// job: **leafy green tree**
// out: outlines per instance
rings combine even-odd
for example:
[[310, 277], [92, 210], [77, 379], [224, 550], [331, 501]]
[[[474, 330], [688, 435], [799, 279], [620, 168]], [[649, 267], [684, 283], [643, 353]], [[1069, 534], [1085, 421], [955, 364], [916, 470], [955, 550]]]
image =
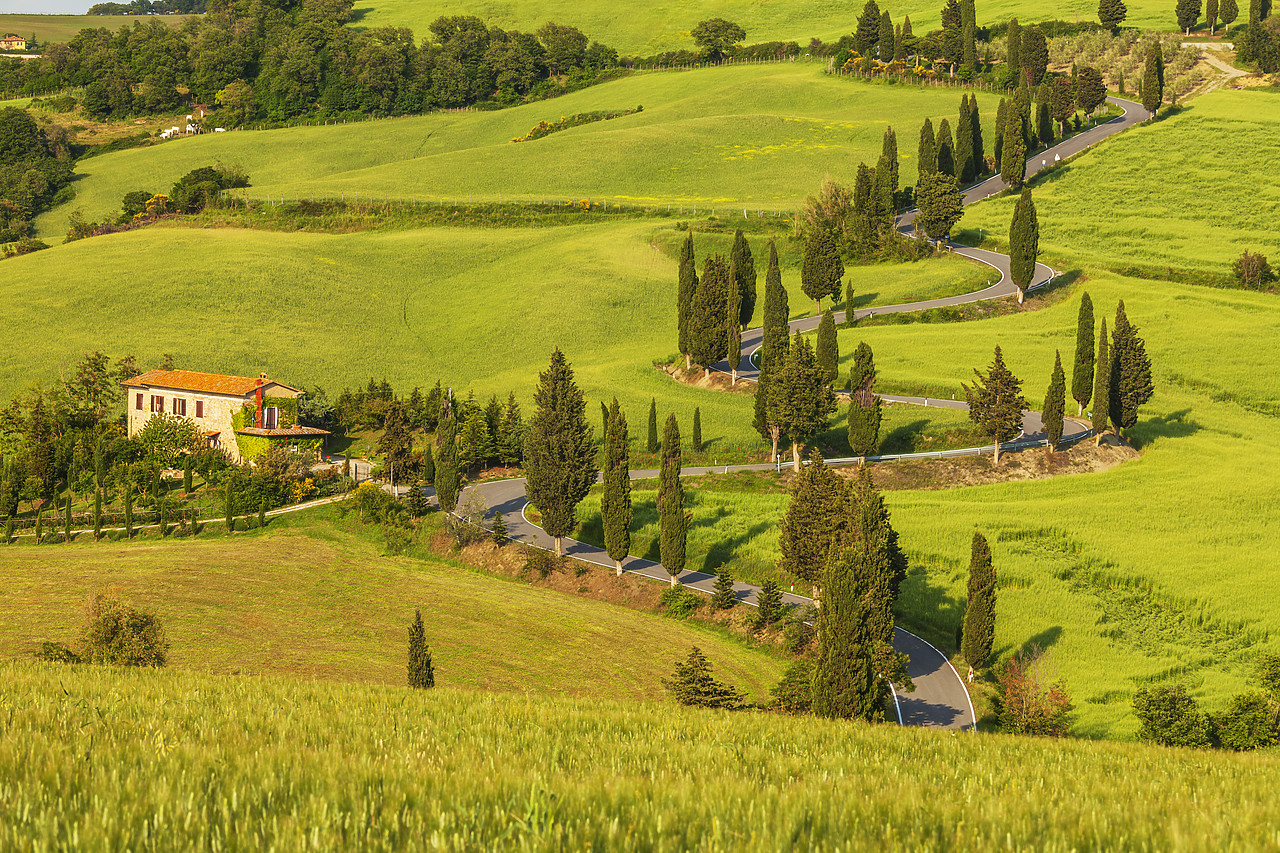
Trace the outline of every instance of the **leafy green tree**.
[[834, 317], [831, 310], [827, 309], [823, 314], [817, 330], [815, 350], [815, 356], [819, 365], [824, 369], [828, 382], [834, 382], [839, 374], [839, 362], [838, 342]]
[[788, 505], [779, 526], [780, 568], [803, 580], [818, 582], [833, 546], [842, 539], [850, 493], [845, 480], [825, 464], [819, 451], [815, 448], [811, 452], [808, 462], [792, 480]]
[[545, 51], [545, 58], [548, 68], [554, 76], [584, 67], [588, 45], [588, 37], [575, 27], [547, 22], [535, 32]]
[[926, 176], [936, 173], [938, 169], [937, 149], [934, 130], [931, 119], [926, 118], [921, 130], [918, 146], [917, 160], [918, 164], [918, 172], [917, 187], [923, 182]]
[[1184, 35], [1188, 35], [1199, 19], [1201, 11], [1201, 0], [1177, 0], [1176, 7], [1176, 16], [1179, 29], [1184, 30]]
[[764, 581], [757, 596], [757, 610], [753, 625], [755, 631], [772, 626], [783, 616], [783, 594], [776, 582], [771, 578]]
[[693, 363], [702, 366], [709, 375], [710, 367], [726, 357], [728, 349], [728, 324], [726, 320], [726, 307], [736, 290], [731, 278], [731, 272], [723, 257], [718, 255], [705, 259], [703, 275], [694, 298], [689, 330], [690, 353]]
[[1237, 0], [1220, 0], [1219, 5], [1219, 18], [1223, 25], [1226, 31], [1229, 31], [1230, 24], [1234, 23], [1238, 18], [1239, 10]]
[[457, 420], [451, 410], [438, 422], [437, 437], [439, 448], [435, 468], [435, 485], [438, 504], [441, 510], [451, 514], [456, 508], [461, 488], [456, 436]]
[[842, 279], [845, 271], [834, 235], [826, 229], [815, 228], [806, 233], [802, 265], [802, 291], [815, 302], [815, 315], [821, 313], [821, 300], [825, 297], [839, 298]]
[[617, 576], [622, 575], [622, 562], [629, 552], [631, 543], [630, 528], [633, 517], [629, 469], [629, 439], [626, 419], [615, 396], [609, 410], [609, 424], [606, 434], [605, 460], [601, 504], [602, 522], [606, 551], [615, 562]]
[[966, 384], [962, 386], [969, 404], [969, 418], [995, 443], [994, 462], [999, 463], [1001, 444], [1014, 438], [1021, 432], [1024, 411], [1028, 408], [1021, 392], [1021, 382], [1004, 364], [1001, 349], [997, 344], [993, 361], [985, 375], [974, 369], [976, 380], [972, 386]]
[[1262, 290], [1277, 279], [1266, 257], [1260, 254], [1246, 250], [1232, 265], [1233, 272], [1238, 282], [1245, 288]]
[[427, 689], [435, 686], [433, 662], [430, 650], [425, 640], [425, 629], [420, 610], [416, 610], [414, 619], [409, 630], [408, 665], [408, 686], [412, 688]]
[[745, 702], [745, 694], [720, 682], [711, 674], [711, 664], [699, 648], [694, 646], [685, 662], [676, 664], [672, 679], [662, 679], [663, 685], [672, 695], [676, 702], [683, 706], [734, 710], [742, 707]]
[[973, 116], [969, 104], [967, 92], [962, 99], [956, 130], [954, 159], [955, 167], [954, 173], [959, 183], [963, 185], [973, 181], [977, 173], [975, 168], [973, 147], [974, 139], [972, 123]]
[[754, 316], [757, 299], [757, 275], [751, 250], [742, 230], [738, 229], [735, 233], [731, 253], [731, 260], [735, 273], [735, 280], [738, 286], [740, 315], [737, 323], [744, 328], [749, 326]]
[[1100, 0], [1098, 7], [1098, 18], [1101, 25], [1112, 32], [1116, 32], [1127, 17], [1127, 8], [1123, 0]]
[[971, 667], [982, 668], [991, 656], [995, 632], [996, 579], [989, 545], [985, 537], [975, 530], [972, 542], [966, 607], [963, 619], [962, 640], [962, 654]]
[[958, 179], [952, 134], [948, 119], [944, 118], [939, 124], [936, 141], [937, 155], [937, 167], [939, 172], [945, 175], [950, 175]]
[[857, 20], [854, 36], [855, 50], [863, 57], [870, 57], [879, 41], [880, 31], [881, 12], [875, 0], [867, 0], [861, 14]]
[[1018, 300], [1020, 304], [1024, 301], [1026, 290], [1033, 283], [1038, 253], [1039, 228], [1037, 214], [1030, 188], [1024, 187], [1015, 208], [1010, 227], [1009, 247], [1010, 269], [1010, 276], [1018, 291]]
[[1143, 107], [1151, 114], [1153, 119], [1156, 115], [1163, 101], [1163, 84], [1161, 80], [1163, 60], [1158, 40], [1149, 48], [1144, 61], [1142, 100]]
[[721, 566], [716, 573], [716, 579], [713, 585], [713, 594], [711, 600], [711, 607], [715, 610], [724, 610], [734, 608], [738, 602], [734, 587], [734, 580], [727, 566]]
[[1097, 436], [1097, 443], [1101, 443], [1101, 436], [1106, 431], [1109, 422], [1110, 376], [1110, 359], [1106, 320], [1104, 317], [1100, 322], [1095, 369], [1093, 396], [1093, 407], [1091, 411], [1091, 427]]
[[660, 559], [671, 578], [672, 587], [678, 584], [678, 575], [684, 570], [687, 554], [687, 540], [688, 520], [684, 508], [684, 492], [680, 476], [682, 460], [681, 440], [677, 421], [674, 413], [669, 415], [664, 427], [658, 501], [660, 532]]
[[1280, 653], [1265, 653], [1259, 656], [1256, 665], [1256, 679], [1259, 687], [1268, 694], [1272, 701], [1280, 703]]
[[1151, 362], [1145, 351], [1145, 343], [1137, 333], [1137, 329], [1128, 323], [1122, 299], [1118, 304], [1112, 333], [1108, 390], [1108, 417], [1118, 432], [1122, 429], [1129, 429], [1136, 424], [1138, 408], [1150, 400], [1154, 392], [1151, 371]]
[[690, 230], [682, 247], [679, 265], [678, 296], [678, 315], [679, 351], [686, 356], [686, 370], [690, 367], [689, 353], [691, 352], [690, 331], [694, 297], [698, 287], [692, 230]]
[[1236, 751], [1254, 750], [1275, 744], [1280, 738], [1280, 733], [1277, 729], [1275, 711], [1266, 695], [1255, 689], [1233, 697], [1225, 712], [1211, 720], [1216, 729], [1218, 741], [1223, 748]]
[[793, 467], [799, 472], [801, 446], [827, 427], [829, 416], [835, 409], [834, 396], [824, 368], [818, 364], [814, 353], [807, 340], [797, 332], [791, 346], [784, 366], [770, 386], [770, 417], [788, 437], [792, 443]]
[[658, 431], [657, 422], [656, 399], [651, 397], [651, 405], [649, 411], [647, 426], [646, 451], [651, 454], [658, 452]]
[[1183, 684], [1138, 689], [1132, 701], [1133, 712], [1143, 724], [1138, 733], [1138, 740], [1166, 746], [1193, 748], [1206, 748], [1211, 746], [1210, 722], [1200, 711], [1195, 700], [1188, 695]]
[[1086, 291], [1082, 296], [1078, 312], [1077, 335], [1072, 381], [1072, 396], [1078, 404], [1077, 416], [1083, 415], [1083, 409], [1092, 399], [1094, 379], [1094, 317], [1093, 304], [1089, 295]]
[[589, 491], [597, 476], [594, 435], [585, 415], [585, 398], [575, 382], [572, 368], [557, 347], [552, 354], [549, 368], [541, 374], [535, 397], [536, 410], [526, 433], [525, 467], [527, 499], [541, 512], [544, 530], [555, 540], [557, 556], [563, 556], [563, 538], [572, 532], [576, 524], [576, 507]]
[[954, 175], [935, 172], [923, 177], [916, 189], [916, 202], [919, 210], [915, 220], [915, 226], [924, 232], [927, 237], [936, 242], [943, 239], [963, 216], [963, 196]]
[[704, 59], [714, 62], [719, 62], [741, 44], [746, 37], [746, 31], [738, 24], [719, 18], [714, 18], [699, 22], [691, 31], [691, 35], [700, 49], [700, 54]]
[[703, 449], [701, 426], [700, 407], [695, 407], [693, 421], [692, 442], [692, 448], [695, 453], [701, 453]]

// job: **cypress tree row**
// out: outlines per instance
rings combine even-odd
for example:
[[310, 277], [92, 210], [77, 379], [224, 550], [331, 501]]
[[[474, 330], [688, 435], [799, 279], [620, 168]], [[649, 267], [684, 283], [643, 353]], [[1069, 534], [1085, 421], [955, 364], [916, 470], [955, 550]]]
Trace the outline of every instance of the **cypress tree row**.
[[1084, 406], [1089, 404], [1092, 397], [1094, 378], [1094, 316], [1092, 300], [1086, 291], [1082, 296], [1078, 314], [1077, 335], [1072, 381], [1072, 397], [1078, 404], [1077, 417], [1082, 415]]
[[973, 146], [972, 115], [967, 92], [962, 98], [956, 131], [955, 148], [955, 176], [962, 185], [971, 182], [976, 174], [974, 165]]
[[1059, 351], [1055, 351], [1055, 363], [1045, 400], [1042, 416], [1044, 428], [1048, 442], [1048, 449], [1051, 454], [1060, 444], [1064, 430], [1065, 400], [1065, 378]]
[[742, 230], [737, 229], [731, 251], [731, 263], [735, 270], [735, 280], [738, 286], [740, 314], [737, 323], [744, 328], [749, 326], [753, 318], [757, 301], [757, 275], [751, 250]]
[[944, 118], [939, 125], [936, 142], [937, 158], [937, 172], [958, 178], [956, 167], [953, 138], [948, 119]]
[[1023, 413], [1027, 407], [1026, 402], [1021, 393], [1021, 382], [1004, 364], [1001, 349], [997, 344], [993, 361], [985, 376], [975, 368], [976, 382], [972, 385], [962, 385], [969, 404], [969, 417], [994, 443], [994, 462], [999, 463], [1001, 444], [1014, 438], [1021, 432]]
[[415, 616], [409, 630], [408, 659], [407, 673], [408, 686], [412, 688], [425, 689], [434, 687], [434, 673], [431, 655], [425, 640], [425, 630], [420, 610], [415, 610]]
[[736, 258], [730, 260], [730, 275], [724, 320], [726, 333], [726, 359], [731, 369], [731, 385], [736, 386], [738, 368], [741, 361], [741, 328], [739, 324], [741, 308], [741, 293], [738, 286], [734, 283], [738, 277], [738, 268]]
[[615, 396], [609, 410], [609, 424], [606, 434], [605, 459], [603, 477], [603, 492], [601, 500], [602, 523], [606, 551], [615, 562], [617, 576], [622, 575], [622, 562], [629, 552], [631, 542], [629, 530], [633, 517], [629, 471], [629, 442], [627, 422]]
[[698, 285], [692, 232], [690, 230], [682, 247], [680, 259], [678, 287], [678, 311], [679, 351], [686, 356], [686, 370], [690, 367], [690, 349], [689, 330], [694, 298]]
[[692, 448], [695, 453], [701, 453], [703, 448], [701, 429], [700, 407], [695, 407], [691, 440]]
[[817, 448], [811, 451], [808, 464], [793, 478], [789, 488], [789, 503], [779, 526], [780, 569], [806, 581], [818, 582], [833, 546], [842, 539], [850, 491], [846, 481], [825, 464]]
[[646, 443], [646, 451], [649, 453], [656, 453], [658, 449], [658, 433], [657, 422], [656, 399], [651, 397], [651, 404], [648, 416]]
[[541, 512], [544, 531], [555, 539], [557, 557], [563, 555], [563, 538], [571, 532], [576, 524], [575, 506], [585, 497], [596, 478], [596, 451], [593, 432], [585, 417], [585, 398], [575, 382], [572, 369], [560, 349], [553, 350], [548, 370], [542, 373], [535, 395], [536, 410], [526, 433], [525, 466], [527, 499]]
[[1018, 289], [1018, 300], [1020, 304], [1024, 301], [1026, 290], [1033, 281], [1038, 253], [1038, 220], [1030, 188], [1024, 188], [1016, 205], [1010, 227], [1009, 250], [1011, 279]]
[[921, 130], [918, 148], [918, 175], [917, 186], [928, 175], [938, 172], [938, 158], [935, 137], [931, 119], [926, 118]]
[[1102, 437], [1108, 426], [1109, 399], [1110, 359], [1106, 320], [1105, 316], [1100, 322], [1095, 367], [1095, 379], [1093, 393], [1093, 407], [1091, 413], [1091, 427], [1097, 436], [1096, 444], [1100, 444]]
[[765, 301], [762, 334], [762, 342], [759, 352], [759, 372], [754, 401], [754, 425], [761, 437], [772, 443], [772, 459], [776, 459], [780, 433], [779, 424], [769, 416], [769, 403], [772, 384], [785, 363], [789, 343], [788, 322], [789, 313], [787, 292], [782, 285], [775, 244], [771, 240], [769, 265], [766, 275]]
[[729, 345], [729, 325], [726, 321], [726, 308], [737, 287], [732, 281], [730, 268], [722, 256], [718, 255], [705, 259], [703, 275], [694, 298], [689, 331], [690, 354], [693, 362], [704, 368], [704, 375], [709, 375], [711, 366], [727, 357]]
[[681, 440], [675, 415], [670, 413], [664, 428], [658, 501], [660, 528], [660, 559], [671, 578], [672, 587], [678, 584], [678, 575], [683, 571], [686, 562], [687, 532], [688, 524], [684, 508], [684, 495], [680, 474], [682, 461]]
[[844, 269], [835, 237], [826, 228], [814, 227], [806, 235], [802, 265], [802, 291], [815, 302], [815, 315], [821, 313], [821, 300], [825, 297], [839, 298]]
[[789, 350], [785, 364], [770, 387], [769, 416], [789, 438], [792, 444], [793, 470], [800, 471], [800, 446], [827, 427], [828, 417], [835, 408], [834, 396], [824, 368], [819, 365], [808, 341], [797, 332]]
[[961, 651], [967, 662], [976, 669], [980, 669], [991, 656], [994, 638], [996, 594], [996, 579], [989, 544], [982, 534], [975, 531], [972, 543], [966, 607], [963, 619]]
[[817, 330], [815, 349], [815, 356], [819, 365], [824, 369], [827, 383], [834, 382], [838, 376], [838, 364], [839, 358], [836, 326], [832, 312], [829, 308], [823, 314]]
[[437, 439], [439, 443], [439, 452], [436, 458], [435, 473], [435, 485], [438, 503], [441, 510], [451, 514], [456, 508], [461, 487], [456, 435], [457, 422], [451, 407], [440, 419], [437, 428]]
[[1145, 343], [1137, 334], [1137, 329], [1128, 322], [1122, 299], [1117, 307], [1112, 337], [1110, 357], [1110, 374], [1108, 387], [1109, 417], [1117, 432], [1131, 428], [1136, 424], [1138, 408], [1150, 400], [1154, 393], [1150, 360], [1145, 351]]

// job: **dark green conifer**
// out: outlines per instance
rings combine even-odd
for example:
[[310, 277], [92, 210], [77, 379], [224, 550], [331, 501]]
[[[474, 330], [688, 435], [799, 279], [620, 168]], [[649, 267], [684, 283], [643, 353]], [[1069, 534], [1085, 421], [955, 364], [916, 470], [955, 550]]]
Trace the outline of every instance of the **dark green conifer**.
[[728, 350], [728, 324], [726, 320], [726, 309], [735, 290], [730, 269], [723, 256], [716, 255], [705, 260], [703, 275], [694, 298], [689, 328], [690, 355], [693, 363], [702, 366], [708, 374], [711, 367], [726, 357]]
[[660, 559], [671, 578], [671, 582], [674, 587], [686, 561], [688, 520], [684, 508], [684, 493], [680, 475], [682, 461], [681, 440], [677, 421], [674, 414], [669, 414], [664, 428], [658, 502], [660, 529]]
[[870, 57], [879, 41], [880, 31], [881, 12], [875, 0], [867, 0], [861, 15], [857, 19], [854, 37], [855, 48], [862, 57]]
[[975, 530], [972, 542], [966, 606], [963, 619], [962, 638], [962, 655], [969, 664], [976, 669], [983, 667], [991, 655], [994, 640], [996, 593], [996, 579], [989, 545], [985, 537]]
[[1045, 399], [1042, 418], [1050, 453], [1061, 443], [1064, 430], [1065, 400], [1065, 378], [1059, 351], [1055, 351], [1055, 364]]
[[1037, 109], [1037, 135], [1040, 145], [1048, 147], [1053, 144], [1054, 139], [1053, 122], [1052, 115], [1049, 103], [1045, 102], [1039, 102]]
[[881, 15], [877, 48], [879, 60], [887, 63], [892, 60], [894, 52], [894, 27], [889, 13], [886, 9]]
[[438, 504], [441, 510], [451, 514], [456, 508], [461, 487], [456, 438], [457, 420], [451, 410], [440, 418], [437, 429], [437, 437], [439, 448], [435, 466], [435, 485]]
[[918, 148], [918, 175], [917, 186], [928, 175], [938, 172], [938, 158], [934, 131], [931, 119], [926, 118], [921, 130]]
[[785, 363], [789, 342], [787, 293], [782, 284], [775, 245], [771, 240], [769, 266], [766, 275], [765, 301], [762, 334], [762, 342], [759, 352], [759, 372], [754, 401], [754, 426], [763, 439], [771, 442], [773, 450], [771, 459], [776, 459], [780, 433], [779, 423], [770, 419], [769, 410], [770, 388]]
[[434, 671], [430, 650], [425, 640], [425, 630], [420, 610], [416, 610], [414, 619], [409, 630], [408, 667], [408, 686], [412, 688], [425, 689], [434, 687]]
[[1078, 404], [1078, 416], [1083, 415], [1083, 407], [1089, 404], [1092, 397], [1094, 378], [1094, 316], [1092, 300], [1086, 291], [1082, 296], [1078, 313], [1077, 336], [1072, 381], [1072, 396]]
[[827, 427], [829, 416], [835, 408], [834, 396], [824, 368], [819, 365], [808, 341], [797, 332], [787, 355], [786, 363], [770, 387], [769, 416], [789, 438], [792, 444], [793, 466], [796, 471], [800, 470], [801, 446]]
[[819, 365], [824, 369], [828, 382], [834, 382], [839, 374], [839, 365], [838, 338], [833, 313], [829, 308], [823, 314], [817, 330], [815, 350], [815, 356]]
[[422, 479], [425, 483], [434, 485], [435, 475], [435, 457], [434, 446], [432, 442], [428, 441], [425, 445], [423, 450], [421, 472]]
[[1023, 133], [1022, 120], [1016, 104], [1011, 104], [1006, 111], [1000, 155], [1000, 168], [1002, 180], [1012, 188], [1020, 190], [1025, 179], [1026, 169], [1026, 145]]
[[662, 683], [678, 704], [685, 706], [734, 710], [742, 707], [746, 698], [743, 693], [715, 679], [711, 672], [710, 663], [699, 648], [693, 646], [686, 662], [676, 664], [674, 678], [662, 679]]
[[406, 504], [411, 516], [415, 518], [422, 518], [428, 512], [428, 504], [425, 492], [425, 485], [420, 476], [412, 482], [409, 488]]
[[1007, 60], [1005, 85], [1015, 87], [1021, 77], [1022, 62], [1021, 57], [1022, 31], [1017, 18], [1012, 18], [1008, 24], [1006, 40], [1006, 50]]
[[726, 357], [731, 373], [731, 385], [736, 385], [738, 369], [741, 361], [740, 290], [734, 282], [738, 276], [737, 259], [731, 259], [729, 268], [730, 274], [724, 318], [726, 345]]
[[883, 416], [882, 402], [878, 395], [870, 394], [868, 402], [862, 402], [856, 394], [849, 403], [847, 433], [851, 451], [854, 456], [875, 456], [879, 448], [879, 433]]
[[506, 544], [509, 535], [504, 514], [497, 510], [492, 517], [491, 541], [496, 545], [500, 547]]
[[815, 302], [815, 315], [821, 314], [821, 301], [823, 297], [839, 298], [844, 268], [834, 235], [823, 227], [813, 227], [806, 236], [802, 265], [802, 291]]
[[1021, 30], [1022, 42], [1020, 59], [1024, 83], [1030, 87], [1039, 86], [1045, 75], [1049, 60], [1049, 49], [1046, 37], [1038, 26], [1032, 25]]
[[871, 258], [879, 248], [876, 209], [878, 205], [873, 195], [873, 173], [864, 163], [860, 163], [856, 172], [852, 206], [853, 231], [852, 242], [855, 253], [862, 258]]
[[901, 583], [907, 575], [908, 561], [899, 544], [899, 538], [891, 523], [890, 516], [882, 494], [875, 486], [871, 476], [871, 467], [865, 465], [860, 467], [851, 491], [849, 534], [868, 542], [882, 538], [887, 562], [887, 587], [890, 600], [877, 610], [879, 635], [885, 643], [892, 643], [893, 631], [891, 608], [898, 595]]
[[994, 443], [994, 462], [999, 463], [1001, 444], [1016, 437], [1022, 431], [1023, 413], [1028, 407], [1021, 391], [1021, 382], [1004, 364], [1001, 349], [997, 344], [993, 361], [985, 375], [974, 369], [976, 380], [973, 386], [963, 385], [969, 405], [969, 417]]
[[872, 632], [884, 577], [883, 566], [886, 561], [883, 551], [874, 544], [858, 542], [837, 552], [823, 574], [821, 601], [817, 621], [817, 649], [812, 678], [813, 712], [820, 717], [846, 719], [875, 720], [879, 713], [875, 652], [880, 640]]
[[757, 275], [751, 250], [742, 230], [738, 229], [735, 233], [731, 254], [731, 261], [735, 269], [735, 279], [738, 285], [740, 314], [737, 323], [744, 328], [749, 327], [754, 316], [757, 300]]
[[1150, 114], [1153, 119], [1157, 113], [1163, 100], [1162, 67], [1161, 49], [1158, 40], [1148, 50], [1144, 64], [1142, 91], [1142, 100], [1143, 106]]
[[772, 626], [783, 616], [783, 594], [775, 580], [771, 578], [764, 581], [757, 596], [757, 611], [754, 621], [755, 631]]
[[882, 152], [876, 168], [885, 168], [890, 179], [889, 186], [890, 196], [896, 196], [900, 186], [900, 166], [896, 134], [891, 126], [887, 126], [882, 139]]
[[[260, 502], [258, 512], [258, 529], [264, 529], [267, 523], [266, 517], [267, 507], [267, 501], [265, 499]], [[162, 517], [162, 531], [165, 526], [163, 516]]]
[[715, 610], [724, 610], [733, 608], [737, 603], [737, 598], [734, 588], [734, 582], [728, 566], [721, 566], [716, 574], [716, 579], [713, 585], [713, 594], [711, 600], [711, 607]]
[[1144, 340], [1138, 336], [1136, 328], [1129, 324], [1122, 300], [1118, 303], [1112, 335], [1110, 358], [1110, 374], [1108, 386], [1109, 417], [1117, 432], [1131, 428], [1137, 423], [1137, 409], [1150, 400], [1154, 392], [1150, 360], [1146, 353]]
[[701, 426], [700, 407], [695, 407], [692, 432], [692, 448], [694, 453], [701, 453], [703, 449]]
[[69, 490], [64, 505], [64, 542], [70, 543], [71, 539], [72, 519], [72, 495]]
[[1098, 16], [1100, 24], [1114, 33], [1127, 17], [1127, 8], [1123, 0], [1100, 0], [1098, 7]]
[[601, 504], [602, 522], [606, 551], [615, 562], [616, 574], [622, 575], [622, 562], [629, 552], [631, 544], [630, 531], [633, 516], [629, 470], [629, 441], [627, 421], [615, 397], [609, 409], [609, 427], [607, 433]]
[[93, 515], [93, 534], [95, 542], [102, 537], [102, 523], [103, 501], [101, 487], [95, 489], [95, 501]]
[[954, 174], [962, 185], [972, 182], [976, 174], [973, 159], [973, 144], [974, 138], [972, 126], [972, 113], [969, 107], [969, 102], [967, 92], [962, 98], [956, 130], [954, 155], [955, 167]]
[[536, 410], [526, 432], [525, 467], [527, 499], [541, 512], [543, 530], [555, 540], [557, 556], [563, 556], [563, 540], [576, 526], [576, 507], [586, 495], [596, 480], [596, 448], [592, 429], [586, 419], [584, 394], [576, 385], [572, 369], [561, 351], [557, 348], [553, 351], [548, 369], [542, 373], [535, 395]]
[[690, 338], [690, 318], [692, 314], [694, 297], [698, 286], [692, 231], [690, 230], [682, 247], [679, 265], [678, 292], [678, 315], [679, 351], [686, 356], [686, 368], [689, 368]]
[[658, 450], [658, 433], [656, 403], [656, 398], [651, 398], [651, 405], [649, 410], [647, 426], [646, 449], [647, 453], [656, 453]]
[[1033, 282], [1038, 254], [1038, 240], [1039, 236], [1038, 219], [1030, 188], [1023, 189], [1015, 208], [1010, 228], [1009, 249], [1011, 279], [1018, 289], [1018, 303], [1024, 302], [1026, 290]]
[[37, 512], [34, 536], [35, 534], [35, 544], [42, 544], [44, 536], [44, 506], [42, 505]]
[[994, 158], [996, 171], [1001, 171], [1003, 162], [1002, 157], [1005, 130], [1009, 109], [1007, 100], [1002, 98], [998, 106], [994, 136]]
[[971, 151], [975, 178], [986, 173], [984, 140], [982, 129], [979, 109], [976, 94], [972, 94], [969, 99], [970, 117], [970, 126], [972, 134], [972, 140]]
[[184, 464], [183, 483], [184, 493], [190, 495], [193, 490], [193, 464], [194, 456], [189, 453], [185, 455]]
[[1109, 343], [1105, 316], [1100, 322], [1094, 373], [1094, 383], [1092, 399], [1093, 405], [1091, 412], [1091, 426], [1097, 437], [1097, 443], [1101, 444], [1101, 437], [1108, 427], [1109, 419], [1109, 391], [1110, 369]]
[[789, 503], [779, 526], [780, 568], [803, 580], [818, 582], [833, 546], [842, 538], [850, 492], [846, 481], [825, 464], [819, 451], [815, 448], [810, 454], [809, 461], [792, 480], [789, 490]]
[[[133, 497], [132, 484], [126, 484], [123, 498], [126, 534], [126, 539], [132, 539], [134, 528]], [[228, 489], [230, 489], [230, 483], [228, 483]]]
[[959, 178], [957, 174], [953, 140], [949, 120], [944, 117], [939, 125], [937, 133], [936, 145], [937, 155], [937, 172]]

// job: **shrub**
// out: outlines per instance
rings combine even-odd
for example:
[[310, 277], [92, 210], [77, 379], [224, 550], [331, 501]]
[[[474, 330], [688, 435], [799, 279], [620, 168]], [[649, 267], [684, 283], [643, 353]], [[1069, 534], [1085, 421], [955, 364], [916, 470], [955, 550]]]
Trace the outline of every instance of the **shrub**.
[[778, 684], [770, 690], [775, 700], [776, 707], [781, 711], [789, 714], [805, 714], [810, 712], [812, 707], [812, 662], [802, 659], [792, 663]]
[[555, 570], [557, 561], [554, 554], [535, 547], [529, 546], [524, 549], [525, 563], [523, 569], [523, 573], [536, 573], [541, 579], [545, 579]]
[[1225, 749], [1240, 751], [1257, 749], [1277, 742], [1277, 731], [1275, 715], [1266, 695], [1258, 691], [1248, 691], [1233, 698], [1225, 713], [1213, 717], [1219, 743]]
[[660, 604], [665, 611], [667, 615], [680, 619], [684, 619], [694, 614], [699, 608], [703, 602], [702, 596], [682, 585], [667, 586], [661, 595]]
[[1071, 705], [1069, 697], [1060, 681], [1051, 682], [1047, 654], [1035, 647], [1011, 658], [997, 676], [1000, 687], [1000, 694], [997, 701], [1001, 730], [1010, 733], [1061, 737], [1069, 734]]
[[1233, 264], [1232, 268], [1235, 276], [1243, 287], [1254, 289], [1262, 289], [1277, 279], [1265, 256], [1246, 250]]
[[811, 643], [814, 636], [814, 628], [812, 623], [816, 617], [816, 613], [812, 607], [806, 607], [802, 609], [793, 607], [786, 615], [783, 629], [783, 633], [787, 650], [790, 654], [797, 655], [804, 653]]
[[1257, 676], [1260, 687], [1270, 696], [1273, 701], [1280, 702], [1280, 653], [1268, 653], [1260, 656], [1257, 666]]
[[113, 592], [104, 592], [92, 596], [86, 611], [86, 624], [81, 636], [82, 656], [87, 662], [131, 666], [165, 666], [169, 644], [159, 618], [153, 613], [128, 606]]
[[1141, 689], [1134, 695], [1133, 704], [1134, 713], [1142, 723], [1138, 736], [1140, 740], [1167, 746], [1201, 748], [1211, 746], [1209, 721], [1199, 710], [1196, 701], [1187, 694], [1184, 686], [1179, 684], [1151, 689]]
[[82, 658], [64, 644], [46, 641], [42, 643], [41, 649], [37, 654], [38, 659], [48, 662], [77, 664], [82, 662]]
[[387, 554], [394, 556], [401, 555], [412, 541], [412, 529], [389, 522], [382, 525], [381, 529]]
[[686, 662], [677, 662], [672, 679], [661, 679], [664, 686], [678, 703], [685, 706], [711, 708], [740, 709], [745, 701], [745, 694], [720, 682], [712, 676], [710, 662], [696, 645], [691, 650]]

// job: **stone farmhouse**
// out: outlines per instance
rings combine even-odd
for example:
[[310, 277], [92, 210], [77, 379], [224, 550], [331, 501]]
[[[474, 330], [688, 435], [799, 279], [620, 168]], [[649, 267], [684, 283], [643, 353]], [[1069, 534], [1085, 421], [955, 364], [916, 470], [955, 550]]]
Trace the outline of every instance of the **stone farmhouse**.
[[27, 47], [27, 41], [23, 37], [13, 34], [7, 34], [2, 38], [0, 38], [0, 50], [15, 50], [24, 51]]
[[154, 415], [163, 413], [192, 421], [211, 448], [221, 448], [233, 462], [248, 461], [264, 452], [273, 443], [283, 444], [293, 452], [321, 454], [328, 431], [298, 424], [298, 398], [303, 394], [301, 390], [270, 379], [264, 373], [255, 378], [177, 370], [155, 369], [123, 382], [126, 391], [127, 430], [130, 437], [137, 435]]

